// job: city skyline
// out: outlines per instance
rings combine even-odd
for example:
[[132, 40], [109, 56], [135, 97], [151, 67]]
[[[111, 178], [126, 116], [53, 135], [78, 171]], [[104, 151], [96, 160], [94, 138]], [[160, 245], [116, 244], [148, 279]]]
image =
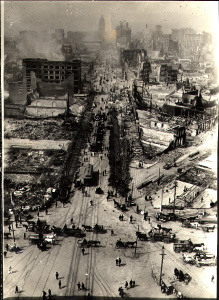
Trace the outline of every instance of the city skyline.
[[24, 1], [8, 2], [4, 2], [4, 19], [5, 23], [4, 30], [6, 36], [16, 36], [21, 30], [53, 31], [57, 28], [62, 28], [66, 31], [97, 31], [99, 19], [102, 15], [107, 20], [111, 20], [113, 30], [119, 23], [124, 20], [128, 22], [133, 32], [141, 31], [146, 29], [146, 24], [148, 29], [153, 30], [156, 25], [161, 25], [165, 33], [171, 33], [171, 29], [179, 28], [192, 27], [198, 32], [206, 31], [215, 34], [218, 32], [218, 4], [214, 1], [179, 1], [175, 2], [167, 1], [162, 2], [160, 1], [144, 1], [140, 2], [126, 1], [110, 1], [106, 2], [102, 1], [50, 1], [52, 2], [44, 1]]

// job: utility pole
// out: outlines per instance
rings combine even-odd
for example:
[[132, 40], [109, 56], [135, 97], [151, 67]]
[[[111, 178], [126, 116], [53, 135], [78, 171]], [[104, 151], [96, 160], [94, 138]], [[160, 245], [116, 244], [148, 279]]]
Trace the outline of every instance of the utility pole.
[[176, 195], [176, 191], [177, 183], [175, 180], [174, 187], [174, 205], [173, 212], [175, 215], [175, 205]]
[[160, 183], [160, 169], [159, 167], [159, 171], [158, 182], [158, 186]]
[[163, 189], [162, 187], [161, 194], [161, 206], [160, 211], [162, 211], [162, 207], [163, 199]]
[[13, 220], [12, 222], [12, 227], [13, 239], [15, 243], [15, 238], [13, 225]]
[[163, 263], [164, 255], [166, 255], [164, 252], [164, 246], [162, 246], [162, 254], [159, 254], [162, 256], [161, 265], [160, 279], [160, 283], [159, 281], [160, 285], [161, 287], [162, 273], [163, 267]]

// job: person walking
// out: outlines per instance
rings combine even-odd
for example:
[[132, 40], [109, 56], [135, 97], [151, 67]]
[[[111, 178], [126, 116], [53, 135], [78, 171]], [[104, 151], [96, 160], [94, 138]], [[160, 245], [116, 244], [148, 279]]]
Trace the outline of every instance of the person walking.
[[117, 267], [119, 262], [118, 259], [116, 259], [116, 265]]
[[43, 299], [46, 299], [46, 293], [47, 292], [43, 291]]
[[18, 293], [18, 286], [16, 286], [15, 289], [15, 293]]
[[24, 239], [26, 239], [26, 232], [24, 232]]
[[214, 275], [212, 275], [211, 280], [211, 282], [214, 282]]
[[114, 230], [111, 230], [111, 236], [115, 235], [114, 234]]
[[131, 278], [130, 283], [130, 287], [132, 287], [133, 282]]
[[81, 289], [84, 290], [85, 290], [85, 286], [83, 282], [81, 285]]
[[84, 257], [85, 254], [85, 250], [86, 249], [82, 248], [82, 253]]
[[12, 272], [12, 267], [10, 265], [8, 272], [8, 274], [11, 274]]
[[128, 287], [128, 282], [126, 280], [125, 285], [126, 290]]
[[57, 271], [55, 275], [56, 276], [56, 280], [58, 280], [59, 276], [59, 273]]
[[119, 266], [120, 268], [121, 262], [121, 258], [118, 259]]
[[78, 291], [82, 288], [81, 287], [80, 282], [77, 283]]
[[49, 300], [51, 297], [51, 289], [49, 289], [48, 292]]
[[6, 250], [9, 251], [9, 246], [10, 245], [6, 244]]
[[71, 219], [71, 225], [73, 222], [73, 216]]
[[46, 209], [46, 216], [48, 213], [48, 209]]
[[59, 289], [61, 289], [61, 280], [59, 280]]
[[4, 256], [6, 259], [7, 253], [7, 251], [4, 251]]
[[130, 217], [130, 223], [132, 223], [133, 218], [132, 214]]

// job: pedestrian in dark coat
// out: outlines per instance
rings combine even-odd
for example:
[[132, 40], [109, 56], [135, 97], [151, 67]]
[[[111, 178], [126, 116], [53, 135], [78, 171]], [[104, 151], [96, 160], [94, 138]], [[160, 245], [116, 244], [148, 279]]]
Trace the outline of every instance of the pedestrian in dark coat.
[[59, 273], [57, 271], [55, 275], [57, 280], [58, 280], [59, 277]]
[[47, 292], [43, 291], [43, 299], [46, 299], [46, 293]]
[[116, 259], [116, 266], [118, 266], [118, 259]]
[[126, 290], [128, 287], [128, 282], [126, 280], [125, 285]]
[[15, 289], [15, 293], [18, 293], [18, 286], [16, 286]]
[[121, 258], [118, 259], [119, 266], [120, 268], [121, 262]]
[[48, 292], [49, 300], [51, 297], [51, 289], [49, 289]]
[[59, 289], [61, 289], [61, 280], [59, 280]]
[[82, 248], [82, 254], [85, 255], [85, 250], [86, 249]]
[[7, 251], [4, 251], [4, 257], [8, 256], [7, 255]]
[[111, 231], [111, 236], [113, 236], [114, 235], [114, 231], [112, 229]]
[[81, 289], [84, 290], [85, 290], [85, 286], [83, 282], [81, 285]]
[[9, 248], [9, 245], [7, 243], [6, 245], [6, 249], [8, 252]]
[[130, 287], [132, 287], [133, 282], [131, 278], [130, 283]]
[[81, 286], [79, 281], [77, 285], [78, 286], [78, 290], [82, 289], [80, 288]]

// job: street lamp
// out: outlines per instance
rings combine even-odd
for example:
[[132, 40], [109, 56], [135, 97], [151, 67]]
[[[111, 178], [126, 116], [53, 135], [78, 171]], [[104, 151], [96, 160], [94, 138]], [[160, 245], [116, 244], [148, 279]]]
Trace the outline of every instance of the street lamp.
[[167, 255], [165, 254], [164, 253], [164, 246], [162, 246], [162, 254], [159, 254], [162, 256], [161, 265], [160, 279], [160, 282], [159, 283], [161, 287], [162, 276], [163, 264], [164, 255]]

